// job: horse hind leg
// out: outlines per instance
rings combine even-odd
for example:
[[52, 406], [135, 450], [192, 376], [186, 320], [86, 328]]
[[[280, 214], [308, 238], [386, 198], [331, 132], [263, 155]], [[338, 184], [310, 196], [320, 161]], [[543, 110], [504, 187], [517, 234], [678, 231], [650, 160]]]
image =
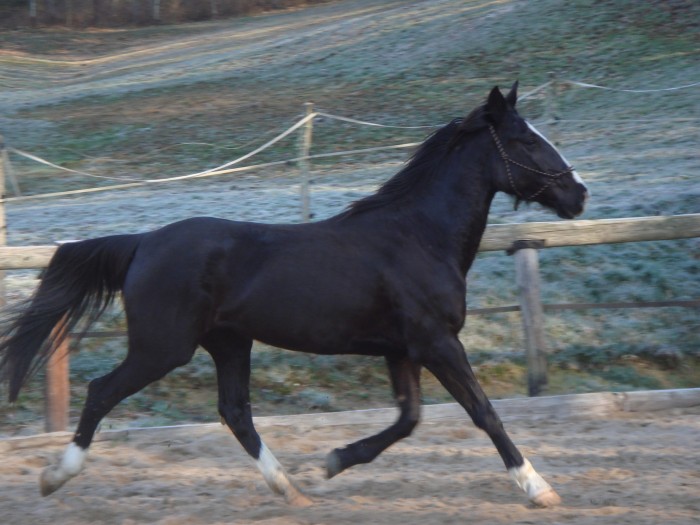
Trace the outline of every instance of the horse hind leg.
[[354, 465], [368, 463], [372, 461], [383, 451], [396, 442], [410, 435], [419, 421], [420, 409], [420, 374], [421, 366], [412, 362], [407, 358], [395, 359], [387, 358], [387, 363], [394, 392], [400, 411], [399, 419], [391, 426], [379, 433], [346, 446], [332, 451], [326, 459], [327, 477], [331, 478]]
[[[40, 490], [42, 495], [46, 496], [56, 491], [72, 478], [78, 475], [84, 468], [88, 449], [91, 443], [99, 423], [119, 402], [142, 389], [149, 384], [161, 378], [174, 369], [190, 361], [196, 347], [192, 345], [183, 346], [182, 339], [177, 345], [174, 338], [157, 337], [149, 337], [150, 344], [135, 342], [135, 338], [130, 337], [129, 352], [124, 361], [110, 373], [94, 380], [89, 384], [87, 398], [73, 440], [68, 446], [59, 463], [45, 468], [40, 477]], [[173, 345], [163, 344], [169, 340]]]
[[281, 465], [259, 436], [253, 424], [249, 390], [251, 365], [250, 360], [252, 341], [225, 330], [214, 330], [206, 335], [201, 342], [202, 347], [209, 352], [213, 359], [216, 367], [219, 394], [218, 409], [222, 418], [246, 451], [255, 461], [267, 484], [274, 492], [283, 496], [290, 505], [301, 507], [310, 506], [313, 502], [294, 485]]

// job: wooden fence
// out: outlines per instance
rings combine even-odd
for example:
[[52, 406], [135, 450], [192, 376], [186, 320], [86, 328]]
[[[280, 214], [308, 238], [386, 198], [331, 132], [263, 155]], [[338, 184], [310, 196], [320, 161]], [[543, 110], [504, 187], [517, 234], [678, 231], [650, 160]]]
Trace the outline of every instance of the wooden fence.
[[[700, 214], [622, 219], [589, 220], [495, 225], [488, 226], [478, 251], [505, 251], [510, 255], [514, 255], [520, 306], [471, 310], [467, 314], [488, 313], [503, 311], [521, 311], [528, 367], [528, 391], [531, 396], [538, 395], [547, 381], [547, 368], [543, 316], [543, 311], [557, 307], [570, 309], [604, 307], [675, 306], [700, 307], [700, 301], [659, 301], [655, 303], [562, 305], [545, 305], [541, 304], [538, 250], [555, 247], [667, 240], [700, 237]], [[68, 340], [53, 355], [47, 364], [46, 385], [46, 428], [48, 432], [64, 430], [68, 424], [69, 389]], [[0, 247], [0, 270], [46, 268], [57, 246], [11, 247]]]

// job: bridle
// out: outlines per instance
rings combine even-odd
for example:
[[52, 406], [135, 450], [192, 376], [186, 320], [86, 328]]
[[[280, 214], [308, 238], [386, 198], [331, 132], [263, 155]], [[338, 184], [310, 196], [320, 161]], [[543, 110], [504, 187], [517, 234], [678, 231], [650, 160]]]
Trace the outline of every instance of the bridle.
[[[569, 166], [563, 171], [553, 174], [545, 172], [539, 170], [523, 164], [510, 158], [506, 152], [492, 125], [489, 125], [489, 129], [498, 150], [504, 162], [508, 179], [513, 191], [520, 200], [527, 201], [531, 201], [556, 181], [560, 177], [573, 171], [573, 166]], [[540, 189], [528, 197], [524, 197], [516, 187], [510, 168], [511, 163], [529, 171], [546, 177], [550, 180], [543, 185]]]

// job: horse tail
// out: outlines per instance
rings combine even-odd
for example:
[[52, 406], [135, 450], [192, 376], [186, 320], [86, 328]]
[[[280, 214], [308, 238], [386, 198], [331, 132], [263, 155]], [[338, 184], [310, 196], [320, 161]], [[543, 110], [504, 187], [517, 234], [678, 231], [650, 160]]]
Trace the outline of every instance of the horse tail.
[[[57, 249], [48, 266], [36, 291], [31, 298], [11, 308], [6, 309], [0, 319], [0, 379], [9, 383], [9, 398], [12, 403], [16, 400], [20, 389], [29, 377], [39, 369], [83, 317], [80, 334], [84, 334], [114, 300], [116, 296], [123, 288], [127, 273], [142, 236], [136, 235], [117, 235], [64, 244]], [[62, 328], [53, 330], [60, 322]]]

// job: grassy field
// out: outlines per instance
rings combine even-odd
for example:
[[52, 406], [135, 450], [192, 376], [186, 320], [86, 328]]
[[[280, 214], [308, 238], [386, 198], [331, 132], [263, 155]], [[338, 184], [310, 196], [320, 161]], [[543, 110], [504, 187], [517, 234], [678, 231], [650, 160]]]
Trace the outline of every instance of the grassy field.
[[[677, 87], [700, 81], [700, 3], [688, 1], [589, 0], [389, 2], [354, 0], [270, 15], [168, 27], [73, 31], [52, 29], [0, 32], [0, 130], [9, 144], [74, 169], [113, 177], [160, 178], [214, 167], [254, 148], [296, 121], [306, 101], [327, 112], [398, 126], [436, 125], [470, 110], [495, 83], [506, 87], [519, 77], [523, 94], [555, 77], [556, 85], [521, 102], [521, 112], [537, 123], [554, 114], [558, 121], [540, 126], [560, 146], [590, 186], [593, 195], [586, 219], [693, 213], [700, 212], [699, 156], [700, 120], [699, 86], [669, 91], [635, 92], [583, 88], [567, 81], [576, 80], [620, 89], [645, 90]], [[700, 322], [697, 310], [671, 308], [636, 310], [595, 310], [546, 316], [551, 368], [550, 394], [617, 389], [700, 386]], [[700, 295], [700, 240], [689, 240], [545, 250], [540, 256], [545, 303], [697, 299]], [[259, 347], [254, 364], [254, 401], [258, 414], [384, 406], [392, 404], [382, 362], [349, 357], [325, 359]], [[199, 351], [192, 363], [123, 404], [109, 420], [154, 423], [216, 419], [214, 379], [208, 357]], [[513, 313], [471, 318], [462, 337], [486, 389], [494, 397], [521, 395], [526, 391], [519, 316]], [[322, 202], [328, 185], [355, 184], [349, 194], [361, 195], [395, 172], [407, 153], [403, 150], [314, 161], [314, 202]], [[427, 130], [377, 129], [326, 120], [315, 122], [312, 154], [422, 140]], [[70, 215], [86, 196], [30, 203], [8, 201], [10, 243], [43, 243], [79, 234], [58, 215], [49, 231], [37, 219], [42, 205]], [[474, 308], [517, 303], [511, 259], [501, 254], [481, 254], [470, 273], [468, 305]], [[109, 370], [124, 354], [124, 339], [86, 340], [72, 361], [75, 416], [82, 402], [86, 381]], [[114, 183], [66, 174], [11, 156], [25, 195]], [[166, 209], [149, 222], [135, 215], [130, 222], [94, 209], [78, 217], [88, 235], [135, 231], [169, 222]], [[41, 378], [36, 379], [15, 407], [0, 404], [1, 417], [15, 428], [35, 429]], [[535, 206], [514, 213], [509, 199], [497, 198], [490, 221], [502, 223], [555, 219]], [[184, 211], [213, 181], [193, 181], [186, 184], [153, 186], [150, 195], [178, 193]], [[245, 175], [258, 189], [292, 184], [296, 169], [260, 169]], [[296, 155], [296, 140], [291, 138], [258, 156], [256, 162], [284, 159]], [[232, 201], [227, 209], [204, 203], [207, 213], [233, 218], [249, 218]], [[425, 375], [425, 402], [449, 401], [438, 384]], [[233, 174], [222, 180], [233, 190], [245, 177]], [[314, 210], [318, 218], [341, 210], [328, 205]], [[120, 325], [118, 316], [107, 327]]]

